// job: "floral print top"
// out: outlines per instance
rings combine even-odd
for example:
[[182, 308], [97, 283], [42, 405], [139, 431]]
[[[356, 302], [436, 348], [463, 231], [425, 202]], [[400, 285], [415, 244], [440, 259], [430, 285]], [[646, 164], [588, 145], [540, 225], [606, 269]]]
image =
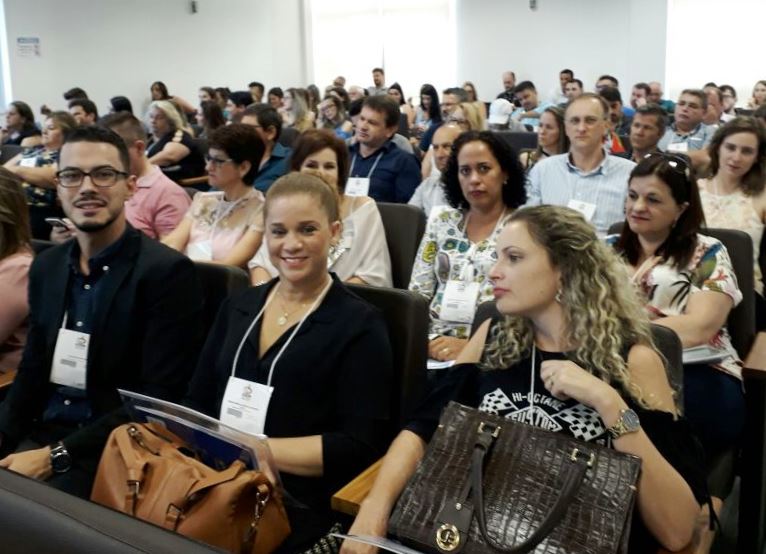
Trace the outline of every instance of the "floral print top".
[[449, 280], [471, 280], [480, 284], [477, 305], [493, 299], [493, 286], [488, 274], [498, 258], [495, 249], [497, 237], [511, 213], [504, 214], [489, 237], [477, 243], [472, 243], [465, 233], [465, 215], [463, 211], [447, 206], [437, 206], [432, 211], [414, 263], [409, 289], [422, 295], [430, 302], [430, 333], [468, 339], [472, 324], [447, 321], [440, 319], [444, 290]]
[[[58, 164], [59, 150], [48, 150], [40, 146], [24, 152], [20, 161], [19, 165], [30, 167], [43, 167]], [[55, 188], [48, 188], [36, 186], [25, 182], [23, 187], [27, 197], [27, 202], [29, 206], [50, 207], [55, 207], [57, 204], [57, 194]]]
[[[689, 298], [696, 292], [705, 291], [720, 292], [732, 298], [734, 307], [742, 301], [743, 296], [739, 289], [728, 252], [721, 242], [710, 236], [697, 234], [697, 248], [686, 268], [680, 270], [658, 257], [644, 267], [640, 267], [634, 279], [647, 299], [647, 309], [651, 319], [680, 315], [685, 313]], [[710, 365], [741, 380], [741, 364], [725, 326], [708, 342], [710, 348], [727, 354], [722, 360]]]

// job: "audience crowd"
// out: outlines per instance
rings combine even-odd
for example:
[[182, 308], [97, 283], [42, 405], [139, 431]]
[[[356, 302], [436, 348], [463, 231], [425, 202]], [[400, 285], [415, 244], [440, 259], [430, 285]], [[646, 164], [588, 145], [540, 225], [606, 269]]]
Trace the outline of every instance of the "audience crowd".
[[[751, 98], [739, 102], [731, 85], [690, 86], [670, 100], [656, 80], [623, 88], [613, 75], [601, 75], [591, 90], [569, 68], [559, 72], [559, 84], [547, 94], [509, 70], [501, 75], [501, 92], [485, 103], [471, 81], [440, 91], [424, 83], [414, 99], [376, 66], [369, 86], [349, 85], [341, 75], [326, 87], [269, 88], [254, 80], [244, 90], [201, 86], [196, 104], [171, 93], [162, 81], [151, 83], [149, 108], [142, 120], [125, 96], [114, 96], [104, 117], [83, 89], [65, 91], [66, 110], [43, 108], [40, 121], [23, 100], [9, 103], [0, 139], [0, 292], [0, 373], [15, 372], [14, 381], [0, 404], [0, 465], [87, 498], [108, 433], [129, 417], [120, 404], [118, 387], [185, 404], [250, 433], [266, 433], [286, 490], [292, 531], [284, 552], [370, 552], [367, 546], [328, 537], [351, 524], [330, 510], [330, 496], [389, 448], [368, 499], [350, 528], [354, 534], [385, 535], [391, 508], [425, 451], [443, 408], [451, 399], [525, 423], [547, 421], [551, 429], [639, 456], [642, 463], [630, 552], [683, 548], [692, 539], [699, 515], [721, 510], [721, 499], [705, 484], [712, 460], [739, 445], [745, 423], [741, 353], [726, 326], [730, 314], [740, 302], [754, 302], [755, 330], [766, 330], [762, 251], [766, 214], [766, 80], [755, 83]], [[381, 208], [391, 205], [417, 213], [426, 226], [412, 263], [408, 289], [428, 302], [428, 391], [397, 437], [391, 432], [396, 365], [384, 316], [346, 286], [394, 287], [399, 247]], [[193, 260], [249, 270], [251, 288], [224, 301], [213, 324], [202, 319], [204, 293]], [[743, 231], [752, 243], [754, 291], [741, 290], [727, 244], [713, 237], [715, 228]], [[682, 384], [669, 381], [649, 323], [675, 331], [686, 353]], [[227, 403], [247, 385], [266, 401], [261, 420], [234, 421]], [[496, 301], [491, 320], [473, 326], [480, 305]], [[627, 413], [641, 424], [627, 426]]]

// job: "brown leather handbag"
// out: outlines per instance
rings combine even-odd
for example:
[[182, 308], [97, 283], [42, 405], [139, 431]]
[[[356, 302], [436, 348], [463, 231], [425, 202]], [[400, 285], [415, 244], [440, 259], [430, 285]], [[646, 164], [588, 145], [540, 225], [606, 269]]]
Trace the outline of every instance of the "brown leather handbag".
[[184, 443], [165, 429], [151, 424], [130, 423], [117, 428], [112, 432], [102, 455], [91, 496], [91, 500], [176, 532], [237, 554], [267, 554], [275, 550], [291, 532], [279, 491], [262, 472], [247, 470], [239, 460], [223, 471], [218, 471], [183, 453]]
[[391, 518], [389, 529], [397, 538], [419, 550], [451, 554], [464, 553], [553, 554], [613, 553], [627, 551], [631, 517], [640, 467], [639, 458], [473, 409], [453, 402], [447, 406], [421, 463], [399, 499]]

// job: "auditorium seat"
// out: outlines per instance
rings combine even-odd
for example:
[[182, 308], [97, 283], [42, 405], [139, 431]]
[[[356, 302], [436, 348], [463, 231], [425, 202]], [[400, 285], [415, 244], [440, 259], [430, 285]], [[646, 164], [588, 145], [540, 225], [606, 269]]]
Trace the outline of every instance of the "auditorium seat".
[[398, 431], [401, 425], [407, 421], [408, 414], [416, 407], [425, 391], [428, 333], [429, 324], [428, 303], [421, 295], [410, 291], [355, 284], [348, 284], [350, 290], [380, 310], [386, 322], [392, 349], [395, 373], [394, 388], [394, 396], [392, 400], [394, 423], [392, 431]]
[[277, 141], [282, 145], [288, 148], [292, 148], [300, 134], [296, 129], [292, 128], [283, 127], [280, 132], [280, 135]]
[[426, 226], [425, 214], [420, 209], [410, 205], [378, 202], [377, 204], [385, 232], [392, 267], [393, 287], [406, 290], [408, 287], [417, 251]]
[[248, 288], [250, 283], [248, 274], [241, 268], [219, 264], [200, 262], [194, 262], [204, 295], [203, 316], [203, 324], [206, 335], [214, 321], [221, 304], [227, 297], [236, 292]]
[[56, 246], [55, 242], [45, 240], [35, 239], [31, 239], [31, 245], [33, 250], [36, 255], [51, 247]]
[[0, 469], [0, 527], [2, 534], [0, 550], [5, 554], [70, 554], [93, 553], [128, 554], [150, 553], [155, 554], [210, 554], [221, 551], [121, 513], [65, 493], [42, 483], [4, 469]]
[[4, 164], [10, 160], [23, 151], [23, 147], [16, 145], [7, 144], [0, 147], [0, 165]]
[[504, 140], [517, 154], [524, 149], [536, 149], [538, 144], [538, 138], [537, 133], [531, 132], [505, 131], [496, 131], [497, 136]]

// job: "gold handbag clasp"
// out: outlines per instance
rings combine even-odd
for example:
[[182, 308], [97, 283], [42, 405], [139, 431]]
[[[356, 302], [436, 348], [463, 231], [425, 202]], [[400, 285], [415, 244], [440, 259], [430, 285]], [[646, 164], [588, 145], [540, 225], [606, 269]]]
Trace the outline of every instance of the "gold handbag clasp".
[[436, 532], [436, 542], [439, 549], [445, 552], [450, 552], [455, 550], [459, 545], [461, 540], [459, 531], [455, 525], [444, 523], [446, 524], [441, 525]]

